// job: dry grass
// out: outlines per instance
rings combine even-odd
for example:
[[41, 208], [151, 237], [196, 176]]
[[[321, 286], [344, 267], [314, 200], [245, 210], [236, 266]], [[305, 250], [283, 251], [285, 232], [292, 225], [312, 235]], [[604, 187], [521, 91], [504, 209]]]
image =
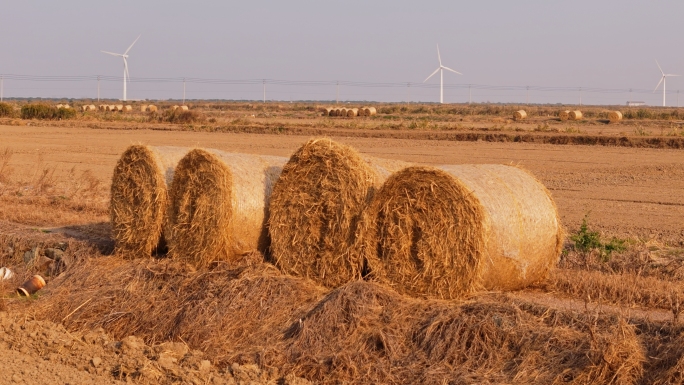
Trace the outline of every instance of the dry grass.
[[306, 281], [280, 274], [267, 264], [247, 260], [238, 265], [219, 264], [215, 269], [195, 271], [186, 265], [170, 260], [139, 259], [127, 261], [112, 257], [100, 257], [83, 261], [49, 284], [42, 298], [30, 311], [34, 316], [64, 322], [69, 329], [92, 329], [100, 326], [117, 338], [132, 335], [140, 336], [150, 344], [167, 340], [184, 341], [191, 347], [202, 350], [218, 364], [255, 363], [264, 368], [275, 367], [318, 383], [520, 383], [635, 383], [643, 374], [644, 353], [632, 327], [621, 322], [593, 326], [586, 320], [549, 325], [548, 316], [533, 314], [502, 298], [486, 297], [463, 303], [417, 300], [402, 296], [379, 284], [359, 281], [348, 284], [328, 293]]

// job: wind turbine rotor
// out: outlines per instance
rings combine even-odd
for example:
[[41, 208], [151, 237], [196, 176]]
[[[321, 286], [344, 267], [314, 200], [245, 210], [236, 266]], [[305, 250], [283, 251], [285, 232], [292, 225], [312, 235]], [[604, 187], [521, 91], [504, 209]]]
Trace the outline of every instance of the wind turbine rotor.
[[425, 79], [423, 83], [424, 83], [428, 80], [433, 76], [439, 72], [442, 68], [441, 66], [439, 67], [430, 75]]
[[441, 66], [441, 68], [452, 72], [457, 74], [461, 75], [463, 74], [459, 72], [445, 66]]
[[100, 51], [103, 53], [115, 56], [121, 57], [125, 56], [124, 55], [111, 52], [105, 51]]

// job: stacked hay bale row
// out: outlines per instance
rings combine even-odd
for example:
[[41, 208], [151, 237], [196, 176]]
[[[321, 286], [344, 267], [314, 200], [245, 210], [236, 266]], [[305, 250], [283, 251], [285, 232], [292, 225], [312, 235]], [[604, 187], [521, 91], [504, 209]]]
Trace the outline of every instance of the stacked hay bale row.
[[167, 243], [170, 257], [203, 267], [218, 261], [232, 261], [253, 249], [269, 254], [276, 265], [288, 274], [306, 277], [321, 285], [333, 288], [357, 279], [372, 278], [388, 285], [405, 294], [451, 299], [458, 298], [480, 289], [507, 290], [521, 288], [544, 278], [559, 256], [563, 233], [555, 206], [548, 191], [530, 174], [516, 167], [497, 165], [417, 167], [403, 162], [363, 157], [351, 148], [325, 138], [307, 141], [291, 158], [226, 153], [216, 150], [132, 146], [125, 152], [115, 170], [112, 188], [112, 225], [119, 250], [136, 255], [149, 255]]
[[321, 109], [324, 116], [337, 116], [346, 117], [367, 116], [371, 116], [377, 113], [376, 107], [347, 108], [340, 108], [326, 107]]

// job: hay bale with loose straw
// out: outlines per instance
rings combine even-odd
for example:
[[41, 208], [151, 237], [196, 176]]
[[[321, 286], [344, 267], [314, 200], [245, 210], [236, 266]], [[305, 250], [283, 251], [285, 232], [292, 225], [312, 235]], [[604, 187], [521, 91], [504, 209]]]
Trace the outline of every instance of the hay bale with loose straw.
[[577, 110], [575, 111], [571, 111], [569, 115], [570, 120], [578, 120], [582, 119], [583, 115], [581, 111]]
[[458, 298], [482, 288], [494, 290], [512, 290], [522, 288], [544, 278], [557, 261], [563, 242], [563, 232], [554, 202], [545, 187], [529, 173], [517, 167], [498, 165], [451, 165], [438, 167], [410, 167], [392, 175], [377, 193], [365, 214], [361, 232], [361, 253], [367, 258], [371, 273], [405, 294], [449, 299]]
[[142, 145], [132, 145], [124, 152], [118, 161], [114, 170], [111, 188], [110, 209], [113, 236], [116, 242], [116, 248], [126, 256], [133, 257], [140, 257], [149, 256], [159, 248], [164, 248], [167, 240], [163, 236], [163, 230], [168, 202], [168, 196], [167, 189], [172, 179], [176, 165], [190, 149], [175, 147], [154, 147]]
[[289, 274], [307, 277], [327, 287], [337, 287], [347, 282], [361, 277], [364, 263], [357, 253], [351, 253], [350, 247], [354, 244], [358, 220], [364, 207], [377, 188], [390, 173], [406, 166], [404, 162], [373, 158], [363, 158], [352, 148], [327, 139], [312, 139], [299, 148], [291, 157], [274, 187], [271, 197], [269, 227], [272, 257], [278, 267]]
[[193, 149], [177, 165], [169, 191], [170, 203], [168, 207], [169, 254], [171, 258], [183, 260], [198, 267], [204, 267], [213, 262], [231, 260], [254, 249], [266, 253], [269, 243], [265, 224], [268, 217], [268, 203], [273, 186], [288, 158], [281, 157], [231, 153], [210, 149]]
[[354, 117], [358, 116], [358, 110], [357, 108], [347, 109], [347, 117]]
[[153, 105], [149, 105], [148, 107], [148, 111], [153, 112], [157, 112], [158, 110], [157, 106]]
[[608, 116], [610, 123], [616, 123], [622, 120], [623, 118], [623, 116], [621, 112], [619, 111], [610, 111], [608, 114]]
[[514, 120], [519, 121], [527, 118], [527, 116], [526, 111], [522, 110], [521, 110], [514, 112]]
[[559, 113], [559, 117], [561, 121], [566, 121], [569, 119], [570, 111], [568, 110], [564, 110]]

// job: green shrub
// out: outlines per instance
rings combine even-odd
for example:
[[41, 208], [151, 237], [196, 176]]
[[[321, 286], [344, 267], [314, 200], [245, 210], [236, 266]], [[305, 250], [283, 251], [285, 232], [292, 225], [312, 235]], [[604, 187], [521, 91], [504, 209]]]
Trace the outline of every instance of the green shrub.
[[72, 109], [62, 108], [58, 108], [46, 104], [38, 103], [36, 104], [27, 104], [21, 108], [21, 119], [28, 119], [53, 120], [69, 119], [76, 116], [76, 111]]
[[602, 240], [599, 232], [589, 230], [588, 221], [588, 215], [585, 215], [582, 223], [577, 233], [570, 236], [571, 239], [574, 243], [574, 249], [583, 252], [590, 252], [593, 250], [597, 250], [602, 261], [607, 262], [613, 252], [621, 252], [626, 250], [625, 241], [617, 238], [613, 238], [607, 242]]
[[10, 104], [2, 102], [4, 103], [0, 103], [0, 117], [13, 117], [14, 115], [14, 111], [13, 107]]

